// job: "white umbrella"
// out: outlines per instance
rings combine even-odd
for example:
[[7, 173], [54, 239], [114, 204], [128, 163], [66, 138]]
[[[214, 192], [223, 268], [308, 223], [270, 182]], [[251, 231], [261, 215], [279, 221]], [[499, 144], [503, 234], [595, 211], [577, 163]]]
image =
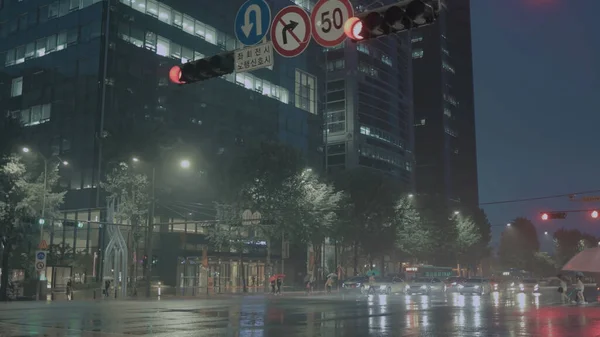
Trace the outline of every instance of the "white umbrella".
[[572, 258], [563, 266], [562, 270], [569, 271], [581, 272], [600, 273], [600, 247], [593, 248], [587, 249], [579, 253]]

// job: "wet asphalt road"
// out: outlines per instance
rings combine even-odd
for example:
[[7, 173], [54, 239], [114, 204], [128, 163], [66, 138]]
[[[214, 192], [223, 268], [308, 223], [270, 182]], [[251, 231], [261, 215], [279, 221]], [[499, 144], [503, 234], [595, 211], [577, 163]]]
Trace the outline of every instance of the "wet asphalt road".
[[593, 304], [581, 306], [560, 303], [557, 293], [551, 291], [538, 296], [519, 294], [494, 294], [482, 297], [453, 294], [433, 296], [376, 295], [367, 297], [347, 296], [311, 296], [285, 295], [275, 297], [255, 296], [205, 300], [119, 301], [82, 301], [45, 303], [19, 302], [0, 304], [0, 336], [167, 336], [171, 337], [194, 336], [261, 336], [333, 336], [361, 337], [366, 336], [494, 336], [593, 337], [600, 336], [600, 306]]

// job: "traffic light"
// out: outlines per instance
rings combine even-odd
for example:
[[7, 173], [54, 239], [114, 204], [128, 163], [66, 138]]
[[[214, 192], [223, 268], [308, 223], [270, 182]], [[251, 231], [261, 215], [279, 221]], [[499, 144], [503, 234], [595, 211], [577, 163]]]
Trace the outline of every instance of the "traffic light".
[[545, 213], [541, 213], [541, 219], [545, 221], [545, 220], [554, 219], [565, 219], [567, 215], [566, 212], [543, 212]]
[[234, 52], [228, 52], [226, 53], [220, 54], [194, 61], [191, 61], [181, 65], [173, 66], [169, 72], [169, 78], [173, 83], [180, 84], [188, 84], [200, 81], [202, 81], [232, 73], [235, 69]]
[[599, 212], [597, 210], [593, 210], [590, 215], [592, 215], [590, 216], [594, 219], [597, 219], [599, 216]]
[[344, 31], [348, 38], [355, 42], [401, 32], [433, 23], [439, 17], [440, 5], [439, 0], [403, 0], [394, 4], [358, 14], [358, 15], [347, 20], [344, 26]]
[[158, 262], [158, 256], [154, 255], [152, 257], [152, 266], [156, 266]]

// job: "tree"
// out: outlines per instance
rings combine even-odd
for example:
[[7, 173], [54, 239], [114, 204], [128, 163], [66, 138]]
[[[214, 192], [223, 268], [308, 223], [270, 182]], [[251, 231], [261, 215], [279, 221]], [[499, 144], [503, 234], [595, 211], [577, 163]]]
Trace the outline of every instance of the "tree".
[[536, 252], [534, 255], [535, 262], [533, 266], [534, 269], [532, 271], [537, 275], [541, 277], [545, 277], [547, 276], [554, 275], [556, 271], [556, 266], [555, 261], [548, 253], [544, 252]]
[[218, 251], [222, 251], [226, 248], [232, 249], [239, 254], [239, 258], [242, 278], [243, 292], [247, 292], [247, 285], [246, 274], [244, 266], [243, 254], [254, 241], [255, 238], [254, 233], [250, 233], [251, 226], [242, 222], [241, 212], [243, 208], [241, 205], [235, 204], [226, 205], [217, 203], [215, 207], [217, 211], [217, 221], [209, 231], [208, 236], [209, 241]]
[[499, 256], [501, 261], [505, 268], [518, 268], [531, 271], [535, 263], [535, 253], [539, 251], [540, 244], [539, 243], [536, 229], [531, 221], [525, 218], [520, 217], [511, 222], [511, 226], [502, 233], [499, 249]]
[[561, 267], [569, 261], [574, 256], [578, 253], [588, 248], [596, 247], [598, 240], [597, 238], [589, 234], [583, 233], [575, 229], [571, 230], [561, 229], [554, 233], [553, 238], [554, 238], [556, 263]]
[[[305, 170], [300, 175], [299, 179], [302, 189], [302, 193], [299, 199], [298, 207], [301, 211], [300, 213], [301, 221], [300, 225], [292, 229], [291, 235], [297, 238], [299, 242], [310, 244], [314, 248], [315, 266], [320, 266], [321, 249], [327, 237], [333, 236], [336, 230], [335, 226], [338, 222], [338, 210], [341, 204], [345, 199], [345, 194], [341, 191], [336, 191], [333, 185], [321, 180], [312, 170]], [[314, 275], [314, 269], [312, 275], [318, 279], [318, 275]]]
[[400, 199], [395, 209], [396, 213], [395, 221], [397, 222], [396, 231], [396, 245], [403, 253], [416, 260], [425, 260], [433, 247], [433, 243], [432, 239], [431, 230], [425, 223], [416, 208], [413, 206], [411, 198], [405, 197]]
[[479, 257], [477, 255], [479, 246], [482, 237], [478, 227], [471, 217], [459, 215], [454, 216], [454, 223], [456, 227], [456, 231], [457, 235], [455, 245], [455, 249], [458, 263], [463, 264], [472, 265], [476, 263]]
[[[150, 204], [150, 195], [149, 197], [150, 184], [147, 175], [134, 172], [130, 166], [124, 163], [119, 163], [106, 177], [106, 182], [103, 182], [99, 185], [108, 193], [107, 200], [109, 204], [112, 202], [117, 206], [115, 212], [115, 221], [118, 223], [129, 223], [129, 229], [127, 239], [129, 261], [134, 261], [133, 254], [138, 251], [139, 243], [144, 236], [146, 225], [148, 211]], [[133, 276], [132, 280], [137, 280], [137, 263], [132, 262], [129, 267], [129, 274]]]
[[488, 257], [490, 257], [491, 253], [490, 244], [492, 237], [491, 225], [484, 210], [479, 207], [470, 213], [472, 219], [475, 223], [478, 229], [481, 236], [480, 242], [477, 244], [476, 252], [478, 260]]
[[294, 228], [300, 224], [301, 210], [298, 206], [304, 192], [301, 179], [302, 173], [306, 168], [304, 161], [300, 152], [288, 146], [278, 143], [263, 142], [254, 146], [249, 146], [237, 156], [222, 161], [225, 165], [218, 168], [213, 168], [219, 192], [218, 198], [223, 204], [243, 205], [248, 209], [260, 212], [263, 219], [255, 228], [258, 234], [267, 240], [267, 273], [272, 274], [271, 255], [271, 242], [284, 236], [291, 239], [290, 235], [294, 233]]
[[[30, 219], [40, 214], [42, 201], [44, 187], [37, 175], [28, 170], [18, 156], [11, 155], [0, 158], [0, 236], [3, 249], [2, 262], [2, 276], [0, 290], [0, 300], [7, 300], [8, 275], [12, 266], [9, 262], [12, 251], [16, 246], [21, 245], [31, 238], [33, 234], [33, 227], [35, 220]], [[51, 216], [57, 213], [58, 207], [63, 203], [64, 192], [55, 193], [51, 192], [56, 183], [57, 179], [48, 179], [46, 191], [46, 214]], [[55, 167], [48, 172], [49, 178], [57, 168]]]
[[364, 168], [357, 168], [345, 171], [336, 177], [337, 188], [345, 192], [348, 196], [349, 211], [345, 214], [347, 218], [343, 221], [347, 223], [345, 236], [353, 248], [353, 256], [354, 272], [358, 273], [359, 246], [367, 256], [370, 265], [376, 257], [383, 257], [385, 253], [393, 248], [395, 243], [395, 221], [396, 212], [395, 208], [401, 189], [397, 181], [375, 170]]

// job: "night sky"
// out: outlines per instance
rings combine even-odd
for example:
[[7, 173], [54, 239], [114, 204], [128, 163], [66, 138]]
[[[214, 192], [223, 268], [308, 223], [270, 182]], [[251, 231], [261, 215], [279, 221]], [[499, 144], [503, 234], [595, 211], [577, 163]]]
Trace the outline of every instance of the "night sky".
[[[472, 14], [472, 26], [480, 201], [485, 202], [552, 195], [582, 191], [600, 190], [600, 51], [599, 0], [471, 0]], [[484, 206], [492, 225], [502, 225], [519, 215], [533, 220], [542, 238], [544, 229], [551, 233], [562, 227], [575, 228], [600, 236], [600, 219], [592, 221], [587, 213], [570, 213], [566, 220], [540, 221], [539, 211], [600, 208], [600, 203], [571, 202], [565, 197], [548, 200]], [[493, 242], [497, 242], [504, 227], [494, 227]], [[550, 247], [550, 241], [545, 239], [544, 249]]]

